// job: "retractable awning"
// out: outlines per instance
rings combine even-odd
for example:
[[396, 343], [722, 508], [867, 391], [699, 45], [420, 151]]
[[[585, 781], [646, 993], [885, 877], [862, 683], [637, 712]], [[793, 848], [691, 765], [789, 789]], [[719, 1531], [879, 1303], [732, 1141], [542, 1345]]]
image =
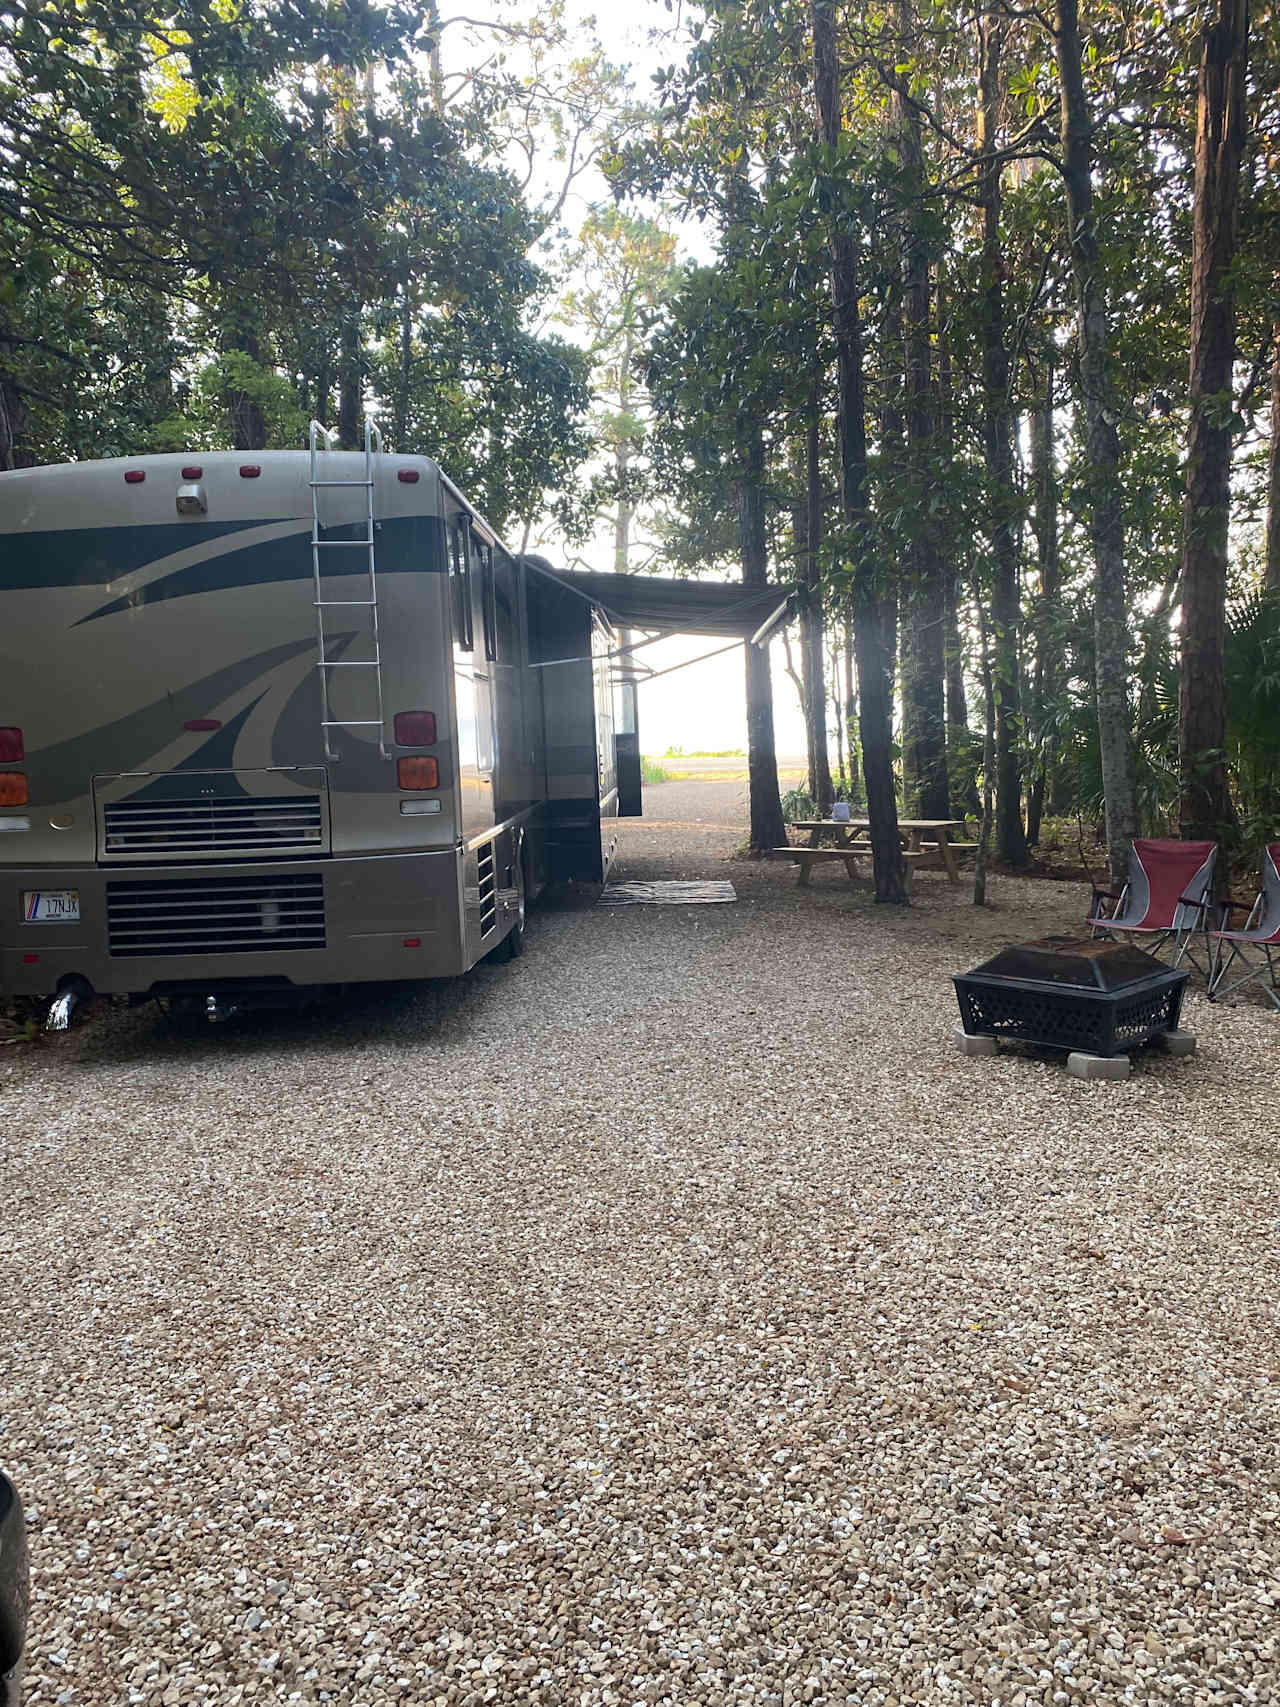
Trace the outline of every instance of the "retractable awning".
[[739, 583], [698, 581], [637, 574], [583, 572], [556, 569], [552, 572], [556, 580], [601, 606], [618, 626], [659, 634], [686, 634], [747, 641], [780, 613], [780, 601], [788, 601], [791, 589], [777, 584], [752, 590]]

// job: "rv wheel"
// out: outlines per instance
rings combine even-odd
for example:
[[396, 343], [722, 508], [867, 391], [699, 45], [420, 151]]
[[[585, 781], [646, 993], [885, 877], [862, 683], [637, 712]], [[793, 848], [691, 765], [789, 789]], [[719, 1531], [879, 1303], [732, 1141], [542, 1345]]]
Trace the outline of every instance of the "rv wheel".
[[513, 849], [513, 859], [511, 869], [511, 886], [515, 889], [517, 900], [516, 919], [505, 938], [492, 952], [491, 958], [499, 962], [512, 960], [522, 955], [526, 910], [526, 887], [523, 854], [523, 838], [517, 835]]

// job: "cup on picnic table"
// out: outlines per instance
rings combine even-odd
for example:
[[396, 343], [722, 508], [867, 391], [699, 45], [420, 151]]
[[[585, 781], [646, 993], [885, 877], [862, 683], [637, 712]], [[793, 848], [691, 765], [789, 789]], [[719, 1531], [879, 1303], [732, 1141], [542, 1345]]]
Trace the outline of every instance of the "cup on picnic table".
[[850, 821], [850, 807], [848, 802], [842, 801], [835, 801], [832, 806], [831, 813], [833, 821], [845, 823]]

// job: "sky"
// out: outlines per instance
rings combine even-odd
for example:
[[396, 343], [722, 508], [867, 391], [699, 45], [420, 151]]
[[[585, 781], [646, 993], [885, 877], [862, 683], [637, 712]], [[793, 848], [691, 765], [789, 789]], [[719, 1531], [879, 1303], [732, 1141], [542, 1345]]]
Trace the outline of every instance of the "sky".
[[[740, 647], [704, 662], [696, 663], [640, 687], [639, 712], [642, 751], [653, 757], [677, 746], [687, 752], [747, 748], [743, 653]], [[636, 0], [625, 6], [592, 8], [576, 0], [566, 0], [566, 14], [587, 36], [589, 22], [610, 60], [628, 67], [639, 99], [651, 93], [649, 79], [657, 68], [682, 59], [687, 47], [674, 35], [680, 13], [678, 0], [671, 11], [661, 0]], [[804, 724], [797, 693], [785, 673], [782, 642], [775, 640], [771, 647], [776, 742], [779, 757], [793, 758], [805, 752]], [[656, 673], [697, 658], [717, 645], [703, 637], [673, 637], [650, 646], [641, 655]], [[604, 177], [594, 170], [577, 181], [566, 206], [564, 221], [572, 230], [581, 224], [592, 204], [612, 200]], [[710, 252], [708, 231], [696, 222], [673, 223], [684, 259], [708, 260]], [[498, 0], [470, 0], [465, 15], [476, 20], [527, 21], [529, 12]], [[575, 554], [575, 566], [611, 571], [613, 566], [612, 530]], [[478, 37], [469, 46], [465, 29], [446, 30], [442, 55], [447, 73], [458, 69]], [[539, 540], [538, 548], [554, 558], [554, 542]]]

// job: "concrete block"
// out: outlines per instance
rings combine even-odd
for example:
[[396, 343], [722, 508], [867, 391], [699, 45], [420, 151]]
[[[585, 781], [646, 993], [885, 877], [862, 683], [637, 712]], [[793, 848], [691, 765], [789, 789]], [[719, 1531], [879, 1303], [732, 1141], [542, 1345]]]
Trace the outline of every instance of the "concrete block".
[[1197, 1048], [1197, 1041], [1195, 1035], [1183, 1030], [1171, 1030], [1159, 1035], [1156, 1041], [1164, 1051], [1174, 1056], [1186, 1056], [1195, 1055]]
[[997, 1054], [997, 1040], [994, 1036], [984, 1035], [969, 1035], [962, 1030], [955, 1033], [956, 1046], [963, 1055], [971, 1057], [993, 1056]]
[[1103, 1057], [1081, 1052], [1073, 1052], [1068, 1055], [1067, 1066], [1069, 1074], [1083, 1080], [1124, 1080], [1129, 1076], [1130, 1064], [1128, 1056]]

